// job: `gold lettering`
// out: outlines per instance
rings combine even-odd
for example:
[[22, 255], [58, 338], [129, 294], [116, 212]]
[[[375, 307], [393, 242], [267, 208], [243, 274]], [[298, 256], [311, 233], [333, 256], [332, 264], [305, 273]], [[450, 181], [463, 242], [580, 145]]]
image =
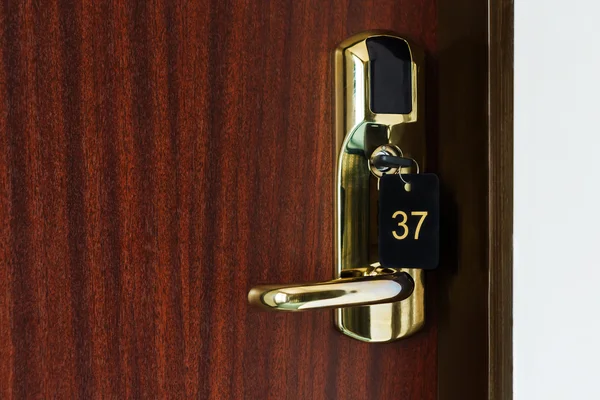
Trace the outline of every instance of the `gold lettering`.
[[415, 240], [418, 240], [421, 227], [424, 221], [428, 214], [428, 212], [426, 211], [414, 211], [410, 213], [413, 216], [419, 216], [421, 217], [417, 225], [415, 235]]
[[[402, 240], [406, 238], [409, 233], [409, 229], [406, 223], [408, 218], [406, 213], [402, 211], [396, 211], [391, 218], [395, 218], [394, 219], [398, 216], [402, 216], [402, 221], [398, 222], [398, 226], [403, 228], [403, 232], [400, 236], [396, 231], [392, 231], [394, 238], [398, 240]], [[428, 214], [428, 211], [412, 211], [410, 216], [420, 216], [420, 219], [417, 225], [414, 238], [414, 239], [418, 241], [421, 228], [424, 221]]]
[[398, 235], [395, 230], [392, 232], [394, 237], [398, 240], [402, 240], [407, 237], [407, 236], [409, 232], [408, 226], [406, 224], [407, 218], [407, 214], [402, 211], [398, 211], [393, 214], [392, 218], [396, 219], [395, 218], [399, 215], [403, 217], [402, 221], [398, 223], [398, 226], [403, 228], [404, 232], [402, 235]]

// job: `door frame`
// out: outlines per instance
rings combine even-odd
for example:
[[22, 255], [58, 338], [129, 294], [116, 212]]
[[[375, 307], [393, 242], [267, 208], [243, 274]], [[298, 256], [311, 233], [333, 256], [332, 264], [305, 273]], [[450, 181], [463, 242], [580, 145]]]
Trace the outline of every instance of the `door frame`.
[[441, 182], [446, 184], [448, 193], [441, 195], [447, 221], [444, 242], [449, 244], [440, 269], [429, 278], [434, 282], [438, 341], [438, 399], [483, 398], [484, 392], [490, 400], [512, 399], [512, 320], [513, 140], [513, 2], [509, 0], [438, 0], [438, 49], [430, 75], [437, 77], [438, 87], [427, 94], [436, 100], [428, 104], [428, 109], [436, 108], [437, 130], [432, 151]]
[[513, 297], [513, 131], [514, 4], [512, 0], [489, 0], [489, 48], [488, 52], [489, 66], [488, 70], [489, 122], [488, 138], [489, 146], [488, 201], [489, 209], [488, 220], [489, 315], [488, 319], [489, 333], [489, 360], [488, 375], [489, 399], [512, 399], [513, 377], [512, 303]]

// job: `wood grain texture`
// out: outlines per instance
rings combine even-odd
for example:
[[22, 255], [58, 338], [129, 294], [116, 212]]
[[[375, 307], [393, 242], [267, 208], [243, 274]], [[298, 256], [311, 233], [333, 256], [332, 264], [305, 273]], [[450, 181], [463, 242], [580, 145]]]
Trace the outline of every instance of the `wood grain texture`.
[[513, 45], [514, 35], [513, 12], [514, 6], [512, 0], [491, 0], [490, 11], [489, 105], [490, 109], [489, 121], [489, 213], [490, 229], [488, 257], [490, 270], [489, 289], [490, 314], [489, 321], [490, 342], [489, 346], [490, 368], [489, 398], [496, 400], [512, 399], [513, 387], [513, 348], [512, 325], [513, 283], [513, 112], [513, 68], [514, 52]]
[[[414, 337], [392, 344], [367, 346], [334, 331], [331, 312], [284, 314], [252, 312], [246, 305], [246, 292], [253, 283], [325, 280], [332, 277], [332, 145], [330, 55], [334, 45], [349, 35], [367, 29], [391, 29], [423, 44], [432, 58], [436, 58], [436, 4], [434, 0], [366, 0], [241, 1], [235, 0], [104, 2], [6, 0], [0, 8], [1, 57], [0, 80], [0, 324], [0, 398], [14, 398], [411, 399], [435, 399], [437, 393], [436, 312], [431, 306], [426, 328]], [[428, 89], [429, 104], [437, 104], [435, 87]], [[435, 82], [435, 66], [427, 70]]]

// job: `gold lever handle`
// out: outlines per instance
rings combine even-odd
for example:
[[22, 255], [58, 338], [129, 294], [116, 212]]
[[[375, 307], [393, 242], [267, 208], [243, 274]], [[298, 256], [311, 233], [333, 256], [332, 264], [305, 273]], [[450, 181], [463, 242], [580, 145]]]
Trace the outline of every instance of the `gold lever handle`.
[[249, 304], [272, 310], [291, 311], [299, 311], [311, 309], [340, 308], [393, 302], [403, 300], [412, 294], [414, 287], [414, 282], [408, 273], [393, 270], [369, 267], [363, 269], [347, 270], [347, 277], [316, 283], [258, 286], [251, 289], [248, 295]]

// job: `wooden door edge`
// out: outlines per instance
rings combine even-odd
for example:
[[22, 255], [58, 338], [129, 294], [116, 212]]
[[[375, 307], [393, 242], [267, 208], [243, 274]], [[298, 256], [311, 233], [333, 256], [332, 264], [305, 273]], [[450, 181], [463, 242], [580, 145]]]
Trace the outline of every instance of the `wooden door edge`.
[[438, 85], [429, 92], [429, 110], [435, 110], [438, 128], [430, 134], [436, 146], [432, 147], [432, 156], [443, 187], [442, 202], [445, 218], [442, 234], [446, 243], [441, 254], [441, 267], [430, 277], [435, 283], [435, 318], [437, 329], [437, 344], [438, 398], [442, 400], [486, 398], [496, 400], [512, 399], [512, 274], [513, 154], [513, 5], [511, 0], [438, 0], [438, 45], [430, 76], [437, 79]]
[[488, 266], [489, 270], [488, 337], [488, 381], [489, 399], [512, 399], [512, 359], [513, 345], [512, 341], [513, 251], [513, 64], [514, 55], [513, 36], [514, 31], [513, 18], [513, 0], [489, 0], [488, 93], [489, 110], [488, 119], [488, 156], [489, 160], [488, 181]]

